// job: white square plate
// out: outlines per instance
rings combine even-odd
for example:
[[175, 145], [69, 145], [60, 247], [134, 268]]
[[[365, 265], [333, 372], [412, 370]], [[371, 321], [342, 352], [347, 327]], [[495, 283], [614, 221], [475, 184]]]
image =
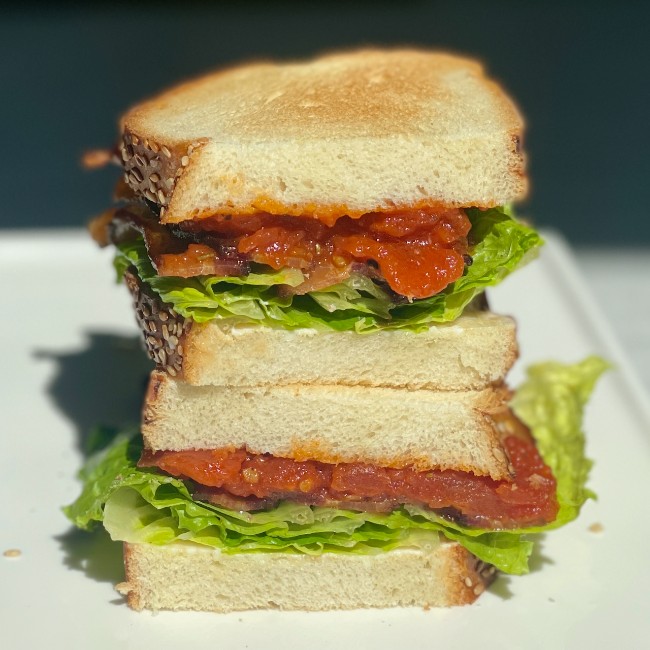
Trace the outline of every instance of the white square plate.
[[[506, 649], [643, 647], [650, 637], [650, 568], [646, 548], [650, 540], [650, 419], [642, 390], [590, 299], [563, 242], [552, 234], [539, 260], [515, 274], [490, 294], [493, 310], [517, 315], [522, 356], [511, 376], [513, 386], [521, 380], [525, 364], [551, 358], [573, 362], [592, 352], [605, 356], [617, 366], [599, 384], [587, 414], [588, 452], [596, 460], [591, 483], [600, 500], [588, 503], [577, 522], [544, 537], [534, 558], [532, 574], [521, 577], [503, 577], [472, 607], [438, 610], [405, 609], [322, 613], [253, 612], [225, 615], [194, 613], [134, 613], [112, 587], [122, 579], [120, 547], [103, 536], [72, 532], [59, 507], [75, 499], [80, 488], [74, 477], [81, 463], [80, 438], [94, 424], [119, 425], [137, 418], [147, 365], [140, 353], [127, 292], [112, 281], [109, 251], [98, 252], [82, 231], [67, 232], [11, 233], [0, 236], [0, 271], [2, 280], [1, 357], [2, 434], [0, 438], [3, 490], [0, 521], [0, 646], [4, 648], [96, 649], [228, 648], [375, 648], [493, 648]], [[2, 556], [10, 548], [21, 551], [17, 557]]]

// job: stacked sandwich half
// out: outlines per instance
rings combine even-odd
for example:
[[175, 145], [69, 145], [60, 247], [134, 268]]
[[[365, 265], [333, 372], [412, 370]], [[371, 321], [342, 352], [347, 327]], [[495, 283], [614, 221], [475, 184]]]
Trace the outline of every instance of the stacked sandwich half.
[[364, 51], [328, 56], [308, 63], [247, 65], [192, 81], [131, 109], [123, 118], [119, 156], [124, 172], [119, 206], [93, 224], [96, 237], [117, 247], [116, 267], [131, 291], [148, 352], [155, 362], [143, 408], [142, 436], [117, 441], [84, 476], [92, 487], [68, 512], [80, 526], [100, 519], [115, 539], [125, 541], [126, 582], [121, 586], [133, 608], [230, 610], [254, 608], [320, 609], [407, 605], [446, 605], [472, 602], [494, 577], [495, 569], [523, 573], [530, 546], [521, 533], [553, 525], [559, 513], [555, 479], [527, 429], [510, 411], [506, 374], [518, 356], [513, 319], [491, 313], [482, 294], [531, 256], [541, 239], [504, 207], [526, 191], [519, 114], [475, 62], [442, 54], [408, 51]]

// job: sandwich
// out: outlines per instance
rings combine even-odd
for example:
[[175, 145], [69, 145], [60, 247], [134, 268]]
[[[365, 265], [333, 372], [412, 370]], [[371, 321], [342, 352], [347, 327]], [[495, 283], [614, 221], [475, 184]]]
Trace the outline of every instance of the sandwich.
[[82, 529], [101, 523], [124, 547], [126, 580], [118, 587], [134, 609], [191, 609], [225, 611], [271, 607], [308, 610], [402, 606], [446, 606], [474, 602], [498, 572], [525, 574], [532, 544], [528, 536], [572, 521], [589, 494], [580, 414], [603, 365], [597, 358], [572, 366], [548, 364], [532, 369], [528, 382], [514, 396], [505, 379], [518, 354], [514, 319], [490, 312], [484, 292], [534, 256], [542, 241], [536, 230], [517, 219], [509, 205], [526, 194], [527, 184], [522, 146], [523, 124], [516, 107], [476, 62], [446, 54], [412, 50], [365, 50], [327, 55], [309, 62], [247, 64], [190, 81], [130, 109], [123, 117], [116, 157], [123, 170], [117, 205], [91, 224], [98, 242], [116, 246], [115, 268], [131, 293], [145, 347], [155, 364], [144, 399], [140, 432], [118, 437], [83, 468], [84, 492], [65, 512]]

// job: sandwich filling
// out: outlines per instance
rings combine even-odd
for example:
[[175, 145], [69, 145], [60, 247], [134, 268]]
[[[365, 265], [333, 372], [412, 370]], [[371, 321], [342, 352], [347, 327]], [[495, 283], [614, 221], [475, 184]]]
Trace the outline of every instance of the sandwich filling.
[[462, 275], [466, 263], [470, 263], [467, 239], [472, 224], [461, 210], [413, 210], [385, 214], [379, 213], [367, 214], [357, 219], [342, 217], [329, 227], [314, 219], [266, 214], [243, 217], [216, 216], [196, 222], [182, 222], [176, 231], [178, 238], [194, 239], [183, 253], [161, 253], [154, 259], [158, 275], [185, 277], [218, 272], [226, 256], [236, 264], [236, 268], [243, 275], [253, 262], [279, 270], [285, 268], [301, 270], [305, 280], [290, 289], [296, 295], [325, 288], [346, 280], [355, 272], [366, 274], [386, 283], [394, 293], [409, 299], [429, 297], [438, 293]]
[[142, 282], [182, 316], [197, 322], [222, 319], [291, 329], [305, 327], [363, 332], [389, 328], [405, 328], [417, 331], [436, 323], [453, 321], [488, 286], [493, 286], [535, 254], [542, 241], [537, 232], [517, 220], [507, 209], [431, 209], [367, 214], [358, 218], [340, 217], [330, 227], [313, 218], [262, 213], [243, 217], [216, 216], [172, 226], [161, 224], [145, 205], [132, 205], [109, 213], [93, 225], [98, 240], [117, 245], [116, 267], [120, 276], [132, 266]]
[[442, 210], [426, 209], [367, 214], [355, 219], [344, 215], [329, 227], [316, 219], [264, 213], [234, 218], [229, 215], [220, 215], [196, 221], [186, 221], [174, 226], [164, 226], [145, 214], [141, 207], [119, 209], [112, 218], [111, 237], [116, 244], [128, 238], [129, 229], [140, 231], [158, 276], [187, 278], [204, 275], [244, 276], [251, 273], [251, 263], [277, 269], [298, 269], [302, 275], [301, 282], [286, 287], [288, 292], [298, 295], [323, 289], [346, 280], [355, 272], [387, 284], [389, 290], [406, 299], [426, 298], [436, 294], [461, 277], [467, 264], [472, 264], [467, 238], [472, 224], [464, 212], [456, 209]]
[[[529, 535], [562, 526], [576, 518], [585, 500], [594, 495], [586, 486], [591, 462], [584, 456], [583, 410], [596, 381], [608, 365], [598, 358], [589, 358], [578, 364], [545, 363], [529, 369], [527, 381], [515, 393], [512, 409], [533, 435], [540, 455], [557, 481], [557, 514], [551, 523], [507, 529], [465, 525], [450, 518], [447, 512], [407, 503], [388, 512], [359, 511], [348, 508], [308, 505], [286, 500], [262, 510], [248, 511], [199, 500], [189, 490], [195, 488], [190, 481], [178, 479], [155, 468], [138, 467], [138, 460], [142, 454], [141, 436], [127, 434], [108, 441], [95, 437], [96, 451], [81, 472], [83, 491], [76, 501], [65, 509], [67, 516], [79, 527], [89, 529], [101, 521], [113, 539], [134, 543], [167, 544], [177, 541], [187, 541], [217, 549], [224, 553], [271, 552], [317, 555], [327, 552], [371, 555], [397, 548], [431, 548], [444, 539], [456, 541], [481, 560], [507, 573], [520, 574], [528, 571], [528, 559], [533, 546]], [[519, 490], [511, 490], [515, 499]], [[513, 453], [513, 464], [519, 465]]]
[[179, 451], [144, 451], [139, 462], [140, 467], [155, 467], [171, 475], [192, 481], [195, 486], [193, 492], [196, 499], [246, 511], [264, 510], [275, 506], [284, 499], [303, 504], [351, 509], [360, 511], [389, 512], [405, 504], [418, 505], [437, 511], [440, 515], [463, 525], [495, 529], [517, 528], [549, 524], [557, 515], [556, 482], [549, 467], [542, 460], [528, 431], [509, 411], [500, 420], [515, 434], [506, 436], [503, 444], [513, 467], [513, 480], [497, 480], [457, 470], [418, 471], [411, 467], [391, 468], [361, 463], [328, 464], [311, 460], [300, 461], [263, 454], [254, 454], [242, 449], [189, 450]]

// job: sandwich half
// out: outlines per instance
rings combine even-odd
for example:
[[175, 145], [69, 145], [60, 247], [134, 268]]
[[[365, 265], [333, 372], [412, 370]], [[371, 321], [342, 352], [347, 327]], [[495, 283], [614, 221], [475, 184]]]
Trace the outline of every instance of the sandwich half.
[[[476, 62], [450, 55], [412, 50], [366, 50], [326, 56], [306, 63], [245, 65], [191, 81], [131, 109], [122, 119], [118, 158], [125, 174], [118, 188], [119, 204], [91, 225], [96, 240], [116, 246], [116, 270], [131, 292], [146, 349], [156, 364], [144, 402], [141, 435], [119, 438], [83, 471], [87, 489], [67, 513], [82, 528], [101, 520], [114, 538], [125, 543], [126, 581], [119, 587], [135, 609], [202, 609], [218, 611], [272, 607], [295, 609], [456, 605], [474, 601], [499, 571], [523, 574], [531, 545], [524, 536], [571, 520], [586, 497], [580, 423], [572, 420], [569, 432], [541, 427], [554, 452], [550, 461], [531, 435], [539, 405], [524, 423], [511, 409], [506, 375], [518, 355], [514, 320], [490, 312], [483, 293], [534, 255], [541, 237], [505, 207], [526, 193], [521, 119], [513, 104]], [[572, 368], [547, 368], [538, 378], [540, 399], [555, 385], [565, 386], [561, 406], [579, 414], [587, 395], [577, 387], [591, 385], [602, 368], [596, 362]], [[566, 454], [574, 460], [558, 472], [553, 459]], [[558, 447], [563, 435], [579, 444]]]

